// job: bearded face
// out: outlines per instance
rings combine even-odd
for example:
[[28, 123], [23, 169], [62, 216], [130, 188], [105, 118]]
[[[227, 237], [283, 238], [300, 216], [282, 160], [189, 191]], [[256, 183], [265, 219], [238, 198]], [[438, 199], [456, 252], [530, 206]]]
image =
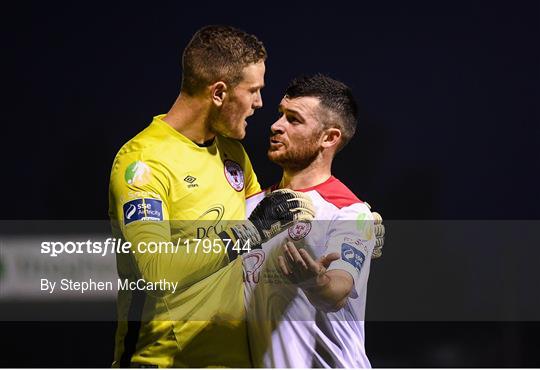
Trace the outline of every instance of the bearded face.
[[270, 141], [270, 146], [267, 153], [270, 160], [283, 168], [297, 171], [305, 168], [311, 164], [318, 156], [321, 150], [320, 143], [321, 130], [313, 130], [303, 133], [294, 133], [284, 134], [276, 133], [271, 136]]
[[322, 125], [319, 121], [320, 114], [319, 99], [314, 97], [299, 97], [290, 99], [286, 96], [282, 100], [279, 107], [280, 117], [271, 127], [270, 145], [267, 153], [270, 160], [278, 164], [284, 169], [299, 170], [306, 168], [318, 157], [322, 150], [321, 143], [321, 139], [323, 132]]

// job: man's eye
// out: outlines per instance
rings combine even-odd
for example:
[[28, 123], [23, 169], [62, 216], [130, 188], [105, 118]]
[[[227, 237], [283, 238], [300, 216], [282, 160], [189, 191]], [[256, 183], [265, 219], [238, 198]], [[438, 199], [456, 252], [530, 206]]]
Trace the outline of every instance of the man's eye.
[[294, 116], [287, 116], [287, 121], [291, 123], [299, 123], [299, 120]]

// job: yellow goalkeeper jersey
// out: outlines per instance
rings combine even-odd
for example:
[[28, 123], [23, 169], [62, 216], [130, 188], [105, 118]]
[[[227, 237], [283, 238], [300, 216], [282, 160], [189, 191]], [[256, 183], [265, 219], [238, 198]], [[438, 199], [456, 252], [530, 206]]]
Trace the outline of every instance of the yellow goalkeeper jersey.
[[[118, 289], [118, 322], [113, 366], [206, 367], [250, 367], [243, 304], [242, 262], [239, 258], [230, 264], [225, 247], [216, 235], [228, 220], [245, 220], [245, 199], [261, 190], [247, 155], [238, 140], [217, 136], [209, 146], [197, 145], [164, 122], [161, 115], [155, 117], [150, 125], [121, 148], [114, 161], [111, 173], [109, 192], [109, 213], [115, 235], [132, 244], [130, 253], [116, 253], [119, 281], [132, 283], [135, 289]], [[154, 291], [146, 286], [158, 286], [162, 288]], [[169, 249], [157, 248], [158, 245], [167, 245]]]

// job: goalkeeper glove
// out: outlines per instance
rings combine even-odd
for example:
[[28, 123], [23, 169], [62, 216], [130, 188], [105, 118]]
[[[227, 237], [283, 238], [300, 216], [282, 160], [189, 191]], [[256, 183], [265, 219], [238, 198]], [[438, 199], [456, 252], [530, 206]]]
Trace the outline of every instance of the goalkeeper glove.
[[372, 259], [378, 258], [382, 256], [382, 250], [384, 245], [385, 231], [385, 227], [382, 222], [383, 222], [382, 216], [376, 212], [372, 212], [374, 220], [374, 228], [376, 240], [375, 246], [372, 255]]
[[[289, 227], [294, 223], [298, 221], [311, 222], [315, 216], [315, 210], [311, 200], [308, 196], [301, 192], [297, 192], [289, 189], [280, 189], [267, 194], [263, 200], [259, 203], [245, 222], [231, 226], [219, 234], [222, 239], [226, 239], [238, 241], [242, 245], [257, 246], [267, 241]], [[229, 250], [229, 257], [231, 261], [238, 255], [235, 251]]]
[[[385, 233], [385, 227], [382, 222], [383, 222], [382, 216], [377, 212], [371, 212], [374, 220], [374, 231], [376, 239], [376, 243], [371, 258], [374, 259], [378, 258], [382, 256], [382, 250], [384, 245]], [[365, 203], [371, 211], [371, 206], [366, 202]]]

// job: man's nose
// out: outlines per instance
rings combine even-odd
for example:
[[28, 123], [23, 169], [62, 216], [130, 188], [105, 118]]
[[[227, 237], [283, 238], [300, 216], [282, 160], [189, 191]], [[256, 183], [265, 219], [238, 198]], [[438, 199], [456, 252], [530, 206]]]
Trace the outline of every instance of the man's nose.
[[280, 134], [284, 133], [284, 127], [283, 122], [284, 118], [283, 116], [279, 118], [271, 125], [271, 132], [274, 134], [278, 133]]
[[262, 107], [263, 105], [262, 96], [260, 92], [260, 90], [257, 94], [257, 95], [253, 104], [253, 109], [263, 108]]

